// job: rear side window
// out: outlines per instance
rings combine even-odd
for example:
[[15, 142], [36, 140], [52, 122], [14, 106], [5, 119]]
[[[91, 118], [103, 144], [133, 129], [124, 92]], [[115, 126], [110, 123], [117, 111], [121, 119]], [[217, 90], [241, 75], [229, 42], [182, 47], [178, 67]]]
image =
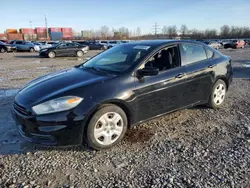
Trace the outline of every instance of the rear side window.
[[211, 58], [213, 58], [214, 54], [214, 52], [209, 49], [210, 48], [205, 47], [206, 54], [208, 59]]
[[21, 41], [16, 41], [16, 44], [23, 44], [23, 42]]
[[182, 49], [181, 52], [184, 57], [185, 57], [186, 61], [184, 64], [185, 66], [185, 64], [189, 64], [193, 63], [207, 59], [207, 56], [205, 51], [203, 47], [198, 45], [190, 44], [183, 44], [181, 45]]

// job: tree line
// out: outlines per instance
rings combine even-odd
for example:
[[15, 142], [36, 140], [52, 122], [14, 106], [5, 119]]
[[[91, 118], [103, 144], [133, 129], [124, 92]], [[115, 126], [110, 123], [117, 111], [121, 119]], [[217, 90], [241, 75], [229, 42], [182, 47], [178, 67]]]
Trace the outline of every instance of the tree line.
[[203, 30], [193, 29], [189, 29], [184, 23], [179, 29], [176, 25], [168, 26], [164, 25], [159, 33], [155, 34], [149, 34], [143, 35], [139, 26], [134, 30], [130, 30], [126, 27], [122, 27], [117, 29], [111, 29], [104, 25], [98, 30], [88, 30], [82, 31], [79, 37], [90, 39], [117, 39], [115, 40], [122, 39], [139, 39], [162, 38], [174, 38], [178, 37], [182, 38], [199, 39], [221, 39], [244, 38], [250, 38], [250, 27], [242, 27], [225, 25], [221, 26], [219, 30], [215, 29], [207, 29]]

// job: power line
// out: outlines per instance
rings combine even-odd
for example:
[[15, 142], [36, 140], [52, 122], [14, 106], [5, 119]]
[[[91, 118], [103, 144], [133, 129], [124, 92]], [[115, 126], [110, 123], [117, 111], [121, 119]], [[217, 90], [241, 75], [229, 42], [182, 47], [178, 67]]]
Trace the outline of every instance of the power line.
[[152, 29], [154, 30], [155, 35], [157, 35], [159, 30], [160, 29], [158, 24], [155, 22]]

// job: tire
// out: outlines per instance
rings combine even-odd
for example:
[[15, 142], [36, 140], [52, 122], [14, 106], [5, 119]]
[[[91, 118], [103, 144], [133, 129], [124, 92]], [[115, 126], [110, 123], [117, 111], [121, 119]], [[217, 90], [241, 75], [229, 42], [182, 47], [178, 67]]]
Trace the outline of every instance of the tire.
[[244, 45], [240, 48], [244, 49]]
[[219, 50], [219, 48], [220, 47], [216, 46], [216, 50]]
[[28, 51], [33, 52], [35, 51], [34, 48], [29, 48], [31, 49]]
[[99, 150], [110, 148], [117, 144], [118, 143], [122, 140], [127, 130], [127, 117], [123, 110], [119, 107], [115, 105], [106, 105], [102, 107], [92, 116], [92, 117], [89, 123], [85, 132], [85, 136], [88, 146], [94, 149]]
[[216, 81], [212, 88], [211, 94], [209, 98], [209, 100], [207, 104], [207, 106], [214, 109], [219, 108], [221, 107], [225, 100], [227, 88], [226, 83], [222, 80], [220, 79]]
[[0, 51], [1, 53], [5, 53], [6, 51], [6, 49], [5, 48], [1, 48]]
[[76, 56], [78, 57], [82, 57], [84, 54], [84, 52], [79, 50], [78, 52], [77, 50]]
[[56, 55], [55, 52], [51, 51], [48, 53], [48, 57], [51, 58], [55, 58]]

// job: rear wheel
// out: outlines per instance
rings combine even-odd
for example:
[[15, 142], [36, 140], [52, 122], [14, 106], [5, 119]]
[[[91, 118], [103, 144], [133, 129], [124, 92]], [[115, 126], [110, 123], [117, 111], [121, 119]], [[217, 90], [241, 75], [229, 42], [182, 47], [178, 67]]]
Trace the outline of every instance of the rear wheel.
[[244, 44], [241, 48], [243, 49], [244, 48]]
[[84, 55], [83, 51], [77, 51], [77, 55], [76, 53], [77, 57], [82, 57]]
[[219, 108], [223, 103], [225, 99], [227, 87], [224, 81], [220, 79], [218, 80], [217, 80], [212, 89], [212, 91], [208, 102], [207, 105], [208, 106], [212, 108]]
[[109, 105], [101, 108], [94, 114], [89, 123], [86, 132], [86, 139], [87, 143], [91, 148], [99, 150], [109, 148], [115, 145], [121, 141], [125, 134], [127, 129], [127, 119], [126, 115], [122, 109], [117, 106], [113, 105]]
[[52, 51], [48, 53], [48, 57], [50, 58], [54, 58], [56, 56], [55, 52]]
[[1, 48], [0, 51], [1, 53], [5, 53], [6, 51], [6, 49], [5, 48]]
[[34, 48], [29, 48], [31, 49], [28, 51], [33, 52], [35, 51]]

